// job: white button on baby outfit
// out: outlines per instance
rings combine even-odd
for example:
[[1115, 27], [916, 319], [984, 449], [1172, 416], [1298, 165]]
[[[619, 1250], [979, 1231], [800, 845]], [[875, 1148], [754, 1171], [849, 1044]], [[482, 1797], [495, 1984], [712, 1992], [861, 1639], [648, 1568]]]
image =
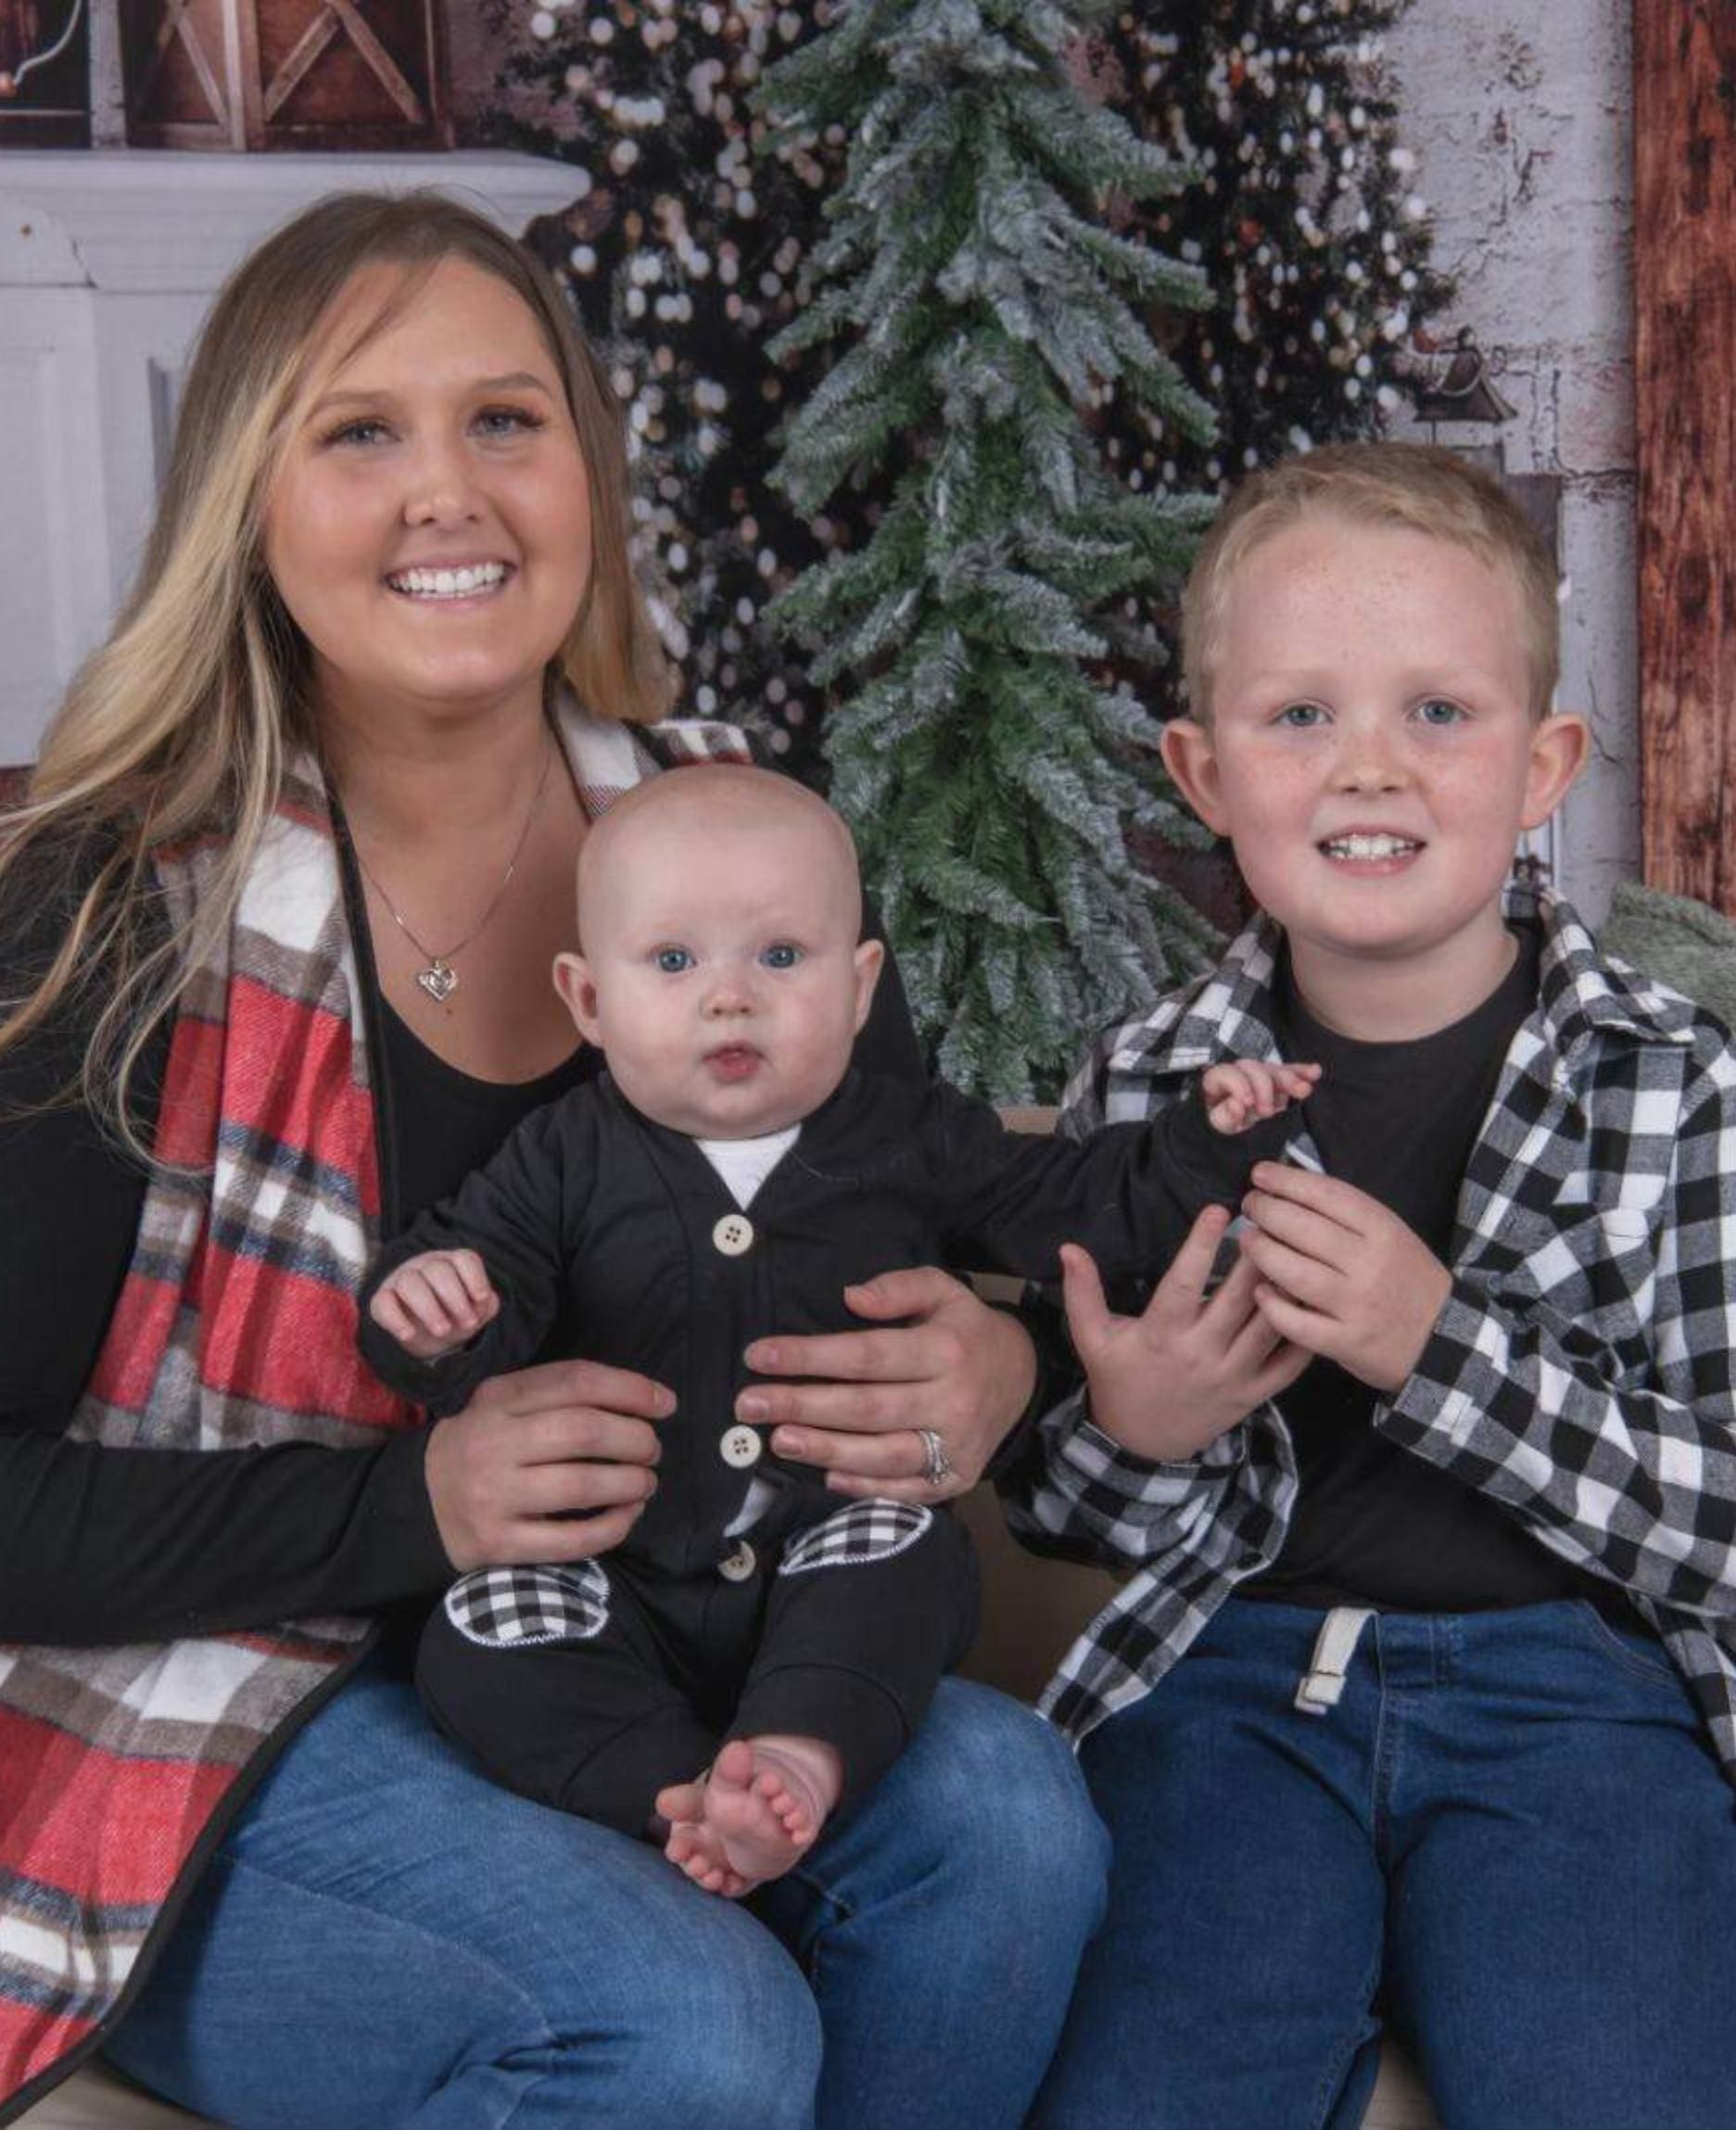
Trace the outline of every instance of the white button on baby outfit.
[[742, 1582], [752, 1577], [757, 1565], [754, 1550], [749, 1542], [742, 1539], [718, 1564], [718, 1571], [724, 1578], [733, 1583]]
[[763, 1445], [758, 1430], [744, 1425], [736, 1425], [726, 1431], [720, 1439], [720, 1452], [726, 1463], [738, 1469], [745, 1468], [756, 1463], [762, 1454]]
[[740, 1256], [750, 1249], [754, 1239], [754, 1232], [751, 1222], [739, 1211], [722, 1216], [713, 1227], [712, 1239], [716, 1248], [726, 1256]]

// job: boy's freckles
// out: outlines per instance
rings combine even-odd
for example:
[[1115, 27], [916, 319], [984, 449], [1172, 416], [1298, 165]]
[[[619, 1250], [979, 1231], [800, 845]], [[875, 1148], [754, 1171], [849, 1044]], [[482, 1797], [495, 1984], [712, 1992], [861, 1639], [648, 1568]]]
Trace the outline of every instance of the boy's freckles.
[[1356, 524], [1318, 513], [1260, 543], [1239, 564], [1230, 585], [1210, 668], [1210, 728], [1172, 726], [1164, 754], [1185, 792], [1211, 827], [1229, 836], [1253, 897], [1286, 928], [1297, 982], [1317, 1012], [1354, 1033], [1334, 1005], [1356, 1018], [1362, 965], [1378, 965], [1384, 1015], [1441, 1027], [1480, 1003], [1510, 966], [1512, 947], [1499, 907], [1519, 831], [1546, 818], [1578, 765], [1584, 736], [1574, 720], [1534, 720], [1517, 587], [1467, 549], [1407, 528]]

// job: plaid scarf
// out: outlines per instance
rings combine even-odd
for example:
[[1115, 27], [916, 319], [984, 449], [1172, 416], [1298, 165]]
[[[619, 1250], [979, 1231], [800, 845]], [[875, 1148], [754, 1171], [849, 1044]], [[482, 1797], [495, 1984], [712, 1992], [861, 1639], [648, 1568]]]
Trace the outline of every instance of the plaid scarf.
[[[422, 1421], [419, 1410], [385, 1390], [356, 1353], [356, 1294], [380, 1236], [379, 1170], [362, 1001], [328, 798], [315, 764], [302, 759], [291, 768], [226, 936], [193, 972], [173, 1021], [154, 1147], [160, 1161], [148, 1185], [131, 1266], [70, 1437], [117, 1446], [231, 1449], [294, 1439], [360, 1448]], [[0, 2122], [33, 2101], [92, 2048], [143, 1976], [167, 1906], [215, 1846], [244, 1770], [250, 1785], [296, 1714], [362, 1654], [373, 1633], [366, 1619], [332, 1617], [161, 1644], [73, 1648], [0, 1645]], [[729, 726], [687, 723], [636, 729], [589, 717], [567, 701], [556, 720], [587, 814], [596, 816], [645, 774], [689, 760], [752, 759], [744, 737]], [[179, 924], [200, 904], [222, 852], [210, 842], [159, 854], [156, 872], [170, 919]]]

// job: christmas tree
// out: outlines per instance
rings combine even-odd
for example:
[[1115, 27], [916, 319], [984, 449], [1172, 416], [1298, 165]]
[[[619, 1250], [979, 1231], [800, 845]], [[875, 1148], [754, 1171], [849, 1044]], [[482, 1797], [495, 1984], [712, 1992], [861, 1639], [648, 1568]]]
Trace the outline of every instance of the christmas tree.
[[1132, 695], [1099, 674], [1110, 644], [1094, 618], [1134, 588], [1174, 583], [1214, 499], [1134, 492], [1111, 475], [1080, 409], [1113, 390], [1203, 450], [1213, 418], [1149, 335], [1141, 312], [1205, 302], [1203, 274], [1105, 226], [1101, 201], [1174, 197], [1186, 174], [1080, 89], [1069, 66], [1085, 9], [1033, 0], [854, 0], [834, 27], [775, 68], [762, 94], [782, 142], [799, 146], [840, 127], [852, 143], [805, 310], [772, 345], [779, 357], [841, 342], [834, 367], [792, 417], [777, 477], [804, 513], [820, 513], [849, 482], [875, 488], [884, 507], [864, 546], [810, 569], [778, 602], [779, 617], [812, 648], [814, 678], [840, 687], [825, 728], [834, 801], [854, 825], [921, 1027], [949, 1079], [1005, 1100], [1052, 1093], [1090, 1031], [1198, 961], [1210, 936], [1197, 916], [1131, 862], [1125, 830], [1188, 835], [1154, 761], [1158, 727]]
[[[774, 362], [767, 343], [800, 303], [802, 269], [845, 161], [842, 125], [770, 143], [749, 101], [766, 66], [824, 30], [837, 8], [819, 0], [782, 7], [764, 0], [619, 0], [588, 7], [562, 0], [484, 0], [507, 52], [495, 136], [574, 163], [575, 203], [531, 233], [608, 356], [631, 424], [639, 486], [640, 549], [666, 646], [683, 671], [685, 708], [756, 723], [799, 773], [823, 780], [817, 746], [823, 700], [800, 655], [764, 619], [769, 597], [823, 553], [858, 545], [879, 500], [875, 486], [841, 488], [825, 510], [805, 519], [768, 481], [779, 424], [825, 375], [826, 347]], [[1204, 267], [1210, 303], [1152, 322], [1182, 372], [1217, 410], [1219, 438], [1199, 444], [1114, 387], [1087, 408], [1109, 463], [1144, 493], [1207, 488], [1291, 447], [1293, 433], [1323, 440], [1378, 425], [1404, 374], [1412, 338], [1441, 299], [1382, 66], [1380, 36], [1406, 0], [1146, 0], [1100, 19], [1072, 48], [1071, 67], [1091, 95], [1122, 111], [1139, 133], [1197, 164], [1199, 182], [1146, 203], [1120, 195], [1109, 203], [1111, 225]], [[1110, 646], [1102, 668], [1163, 715], [1172, 709], [1171, 610], [1157, 584], [1135, 587], [1093, 620]], [[1159, 839], [1138, 844], [1155, 867], [1178, 869]], [[1202, 874], [1186, 859], [1189, 893], [1201, 892]]]

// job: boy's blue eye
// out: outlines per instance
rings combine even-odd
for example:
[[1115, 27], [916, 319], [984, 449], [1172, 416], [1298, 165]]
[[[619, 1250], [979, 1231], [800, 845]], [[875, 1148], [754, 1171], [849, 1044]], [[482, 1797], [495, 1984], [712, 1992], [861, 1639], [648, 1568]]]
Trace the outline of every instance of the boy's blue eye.
[[1319, 705], [1306, 703], [1286, 704], [1278, 714], [1275, 722], [1289, 729], [1310, 729], [1324, 720], [1324, 713]]
[[685, 947], [672, 945], [659, 948], [654, 957], [656, 967], [661, 972], [670, 974], [681, 973], [693, 966], [693, 957]]
[[773, 970], [788, 970], [796, 966], [803, 957], [803, 950], [793, 943], [780, 942], [768, 946], [763, 950], [760, 958], [763, 965]]
[[1445, 727], [1463, 721], [1464, 713], [1460, 705], [1447, 699], [1437, 698], [1426, 700], [1418, 705], [1416, 714], [1420, 722], [1429, 726]]

